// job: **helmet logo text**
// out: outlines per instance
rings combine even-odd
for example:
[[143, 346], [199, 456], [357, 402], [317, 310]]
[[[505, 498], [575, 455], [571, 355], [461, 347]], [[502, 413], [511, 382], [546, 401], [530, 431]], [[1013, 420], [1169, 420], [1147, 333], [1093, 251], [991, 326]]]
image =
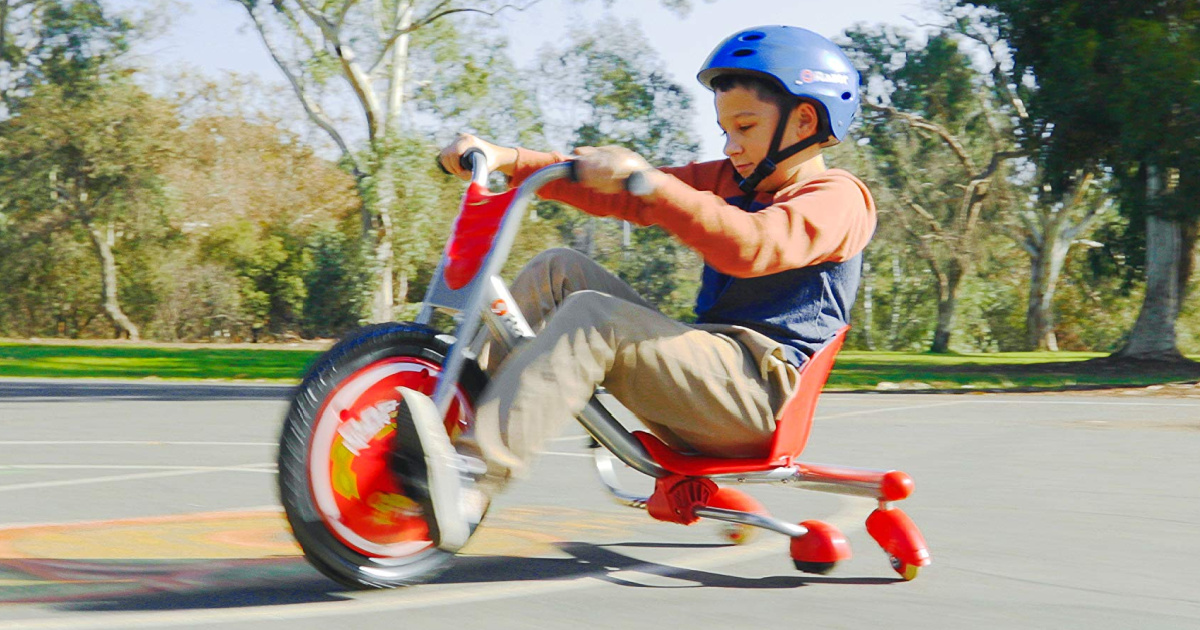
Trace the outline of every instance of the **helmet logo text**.
[[830, 73], [809, 69], [805, 69], [800, 72], [799, 79], [795, 80], [797, 84], [801, 84], [817, 82], [847, 85], [850, 83], [850, 75], [842, 73]]

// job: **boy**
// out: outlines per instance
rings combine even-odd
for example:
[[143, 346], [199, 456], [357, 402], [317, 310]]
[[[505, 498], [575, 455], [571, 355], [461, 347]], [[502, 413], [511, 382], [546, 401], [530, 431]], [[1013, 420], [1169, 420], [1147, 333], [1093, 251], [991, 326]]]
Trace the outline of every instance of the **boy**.
[[[572, 250], [552, 250], [536, 257], [516, 278], [511, 291], [538, 335], [501, 361], [490, 357], [491, 382], [476, 403], [476, 438], [488, 471], [479, 488], [490, 497], [513, 475], [523, 472], [534, 453], [583, 407], [601, 384], [671, 446], [723, 457], [761, 457], [769, 447], [779, 410], [796, 385], [801, 364], [847, 322], [860, 277], [861, 253], [875, 229], [875, 207], [866, 186], [849, 172], [826, 169], [820, 149], [843, 140], [858, 108], [858, 73], [836, 45], [810, 30], [769, 25], [739, 32], [717, 46], [697, 76], [714, 93], [718, 122], [726, 136], [724, 160], [656, 170], [637, 154], [619, 147], [576, 148], [577, 184], [558, 181], [541, 189], [540, 196], [563, 201], [595, 215], [659, 225], [701, 254], [706, 262], [696, 306], [697, 324], [683, 324], [662, 315], [619, 279]], [[438, 422], [408, 422], [411, 413], [401, 408], [397, 459], [407, 493], [425, 508], [435, 544], [452, 552], [461, 546], [486, 497], [465, 501], [461, 465]], [[470, 147], [483, 150], [490, 168], [511, 176], [514, 187], [539, 168], [568, 157], [496, 145], [462, 134], [440, 154], [441, 163], [454, 174], [467, 177], [458, 160]], [[624, 190], [629, 177], [639, 180], [635, 195]]]

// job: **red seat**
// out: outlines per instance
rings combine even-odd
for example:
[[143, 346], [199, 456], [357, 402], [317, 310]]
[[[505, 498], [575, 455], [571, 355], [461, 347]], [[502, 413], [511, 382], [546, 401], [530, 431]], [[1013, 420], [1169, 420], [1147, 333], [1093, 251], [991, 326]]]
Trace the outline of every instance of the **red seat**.
[[797, 388], [783, 406], [776, 419], [777, 425], [768, 456], [760, 458], [726, 458], [682, 454], [672, 449], [650, 433], [636, 430], [633, 434], [659, 464], [671, 472], [687, 476], [701, 476], [764, 471], [792, 464], [803, 450], [807, 442], [818, 398], [825, 384], [850, 327], [846, 326], [836, 332], [835, 337], [809, 359], [800, 370], [800, 381]]

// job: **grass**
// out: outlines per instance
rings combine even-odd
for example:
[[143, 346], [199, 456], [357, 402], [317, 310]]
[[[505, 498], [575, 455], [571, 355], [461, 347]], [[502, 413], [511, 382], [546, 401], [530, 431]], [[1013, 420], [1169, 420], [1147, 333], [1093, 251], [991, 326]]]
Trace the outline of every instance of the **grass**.
[[1019, 352], [984, 354], [948, 354], [940, 355], [917, 353], [844, 351], [839, 356], [828, 385], [831, 390], [884, 389], [888, 388], [905, 389], [1004, 389], [1008, 390], [1059, 389], [1090, 387], [1137, 387], [1176, 382], [1194, 382], [1200, 379], [1200, 364], [1147, 362], [1120, 362], [1109, 359], [1107, 354], [1078, 352]]
[[0, 377], [152, 378], [171, 379], [253, 379], [298, 381], [309, 364], [320, 354], [316, 351], [274, 349], [206, 348], [187, 349], [130, 345], [79, 345], [0, 343]]
[[[1200, 380], [1200, 364], [1115, 363], [1099, 353], [1008, 353], [957, 355], [938, 355], [915, 353], [843, 351], [828, 382], [831, 390], [922, 389], [965, 389], [996, 390], [1063, 389], [1079, 387], [1136, 387], [1175, 382], [1195, 382]], [[186, 348], [128, 344], [74, 345], [42, 343], [0, 342], [0, 377], [152, 378], [169, 380], [198, 379], [298, 381], [320, 351], [271, 348], [224, 348], [209, 346]]]

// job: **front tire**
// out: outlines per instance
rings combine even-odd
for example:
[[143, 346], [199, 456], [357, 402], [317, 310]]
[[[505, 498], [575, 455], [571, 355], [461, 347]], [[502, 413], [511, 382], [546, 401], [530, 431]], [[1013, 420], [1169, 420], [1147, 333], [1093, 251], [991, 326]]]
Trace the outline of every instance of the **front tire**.
[[[431, 329], [415, 324], [390, 323], [368, 326], [351, 334], [322, 356], [305, 377], [294, 397], [284, 422], [278, 458], [280, 498], [293, 532], [307, 559], [323, 574], [351, 588], [388, 588], [426, 582], [446, 568], [454, 555], [437, 549], [430, 541], [424, 513], [402, 490], [388, 465], [400, 397], [395, 388], [404, 386], [431, 396], [450, 346]], [[445, 423], [452, 441], [473, 431], [475, 401], [487, 379], [473, 362], [466, 363]]]

